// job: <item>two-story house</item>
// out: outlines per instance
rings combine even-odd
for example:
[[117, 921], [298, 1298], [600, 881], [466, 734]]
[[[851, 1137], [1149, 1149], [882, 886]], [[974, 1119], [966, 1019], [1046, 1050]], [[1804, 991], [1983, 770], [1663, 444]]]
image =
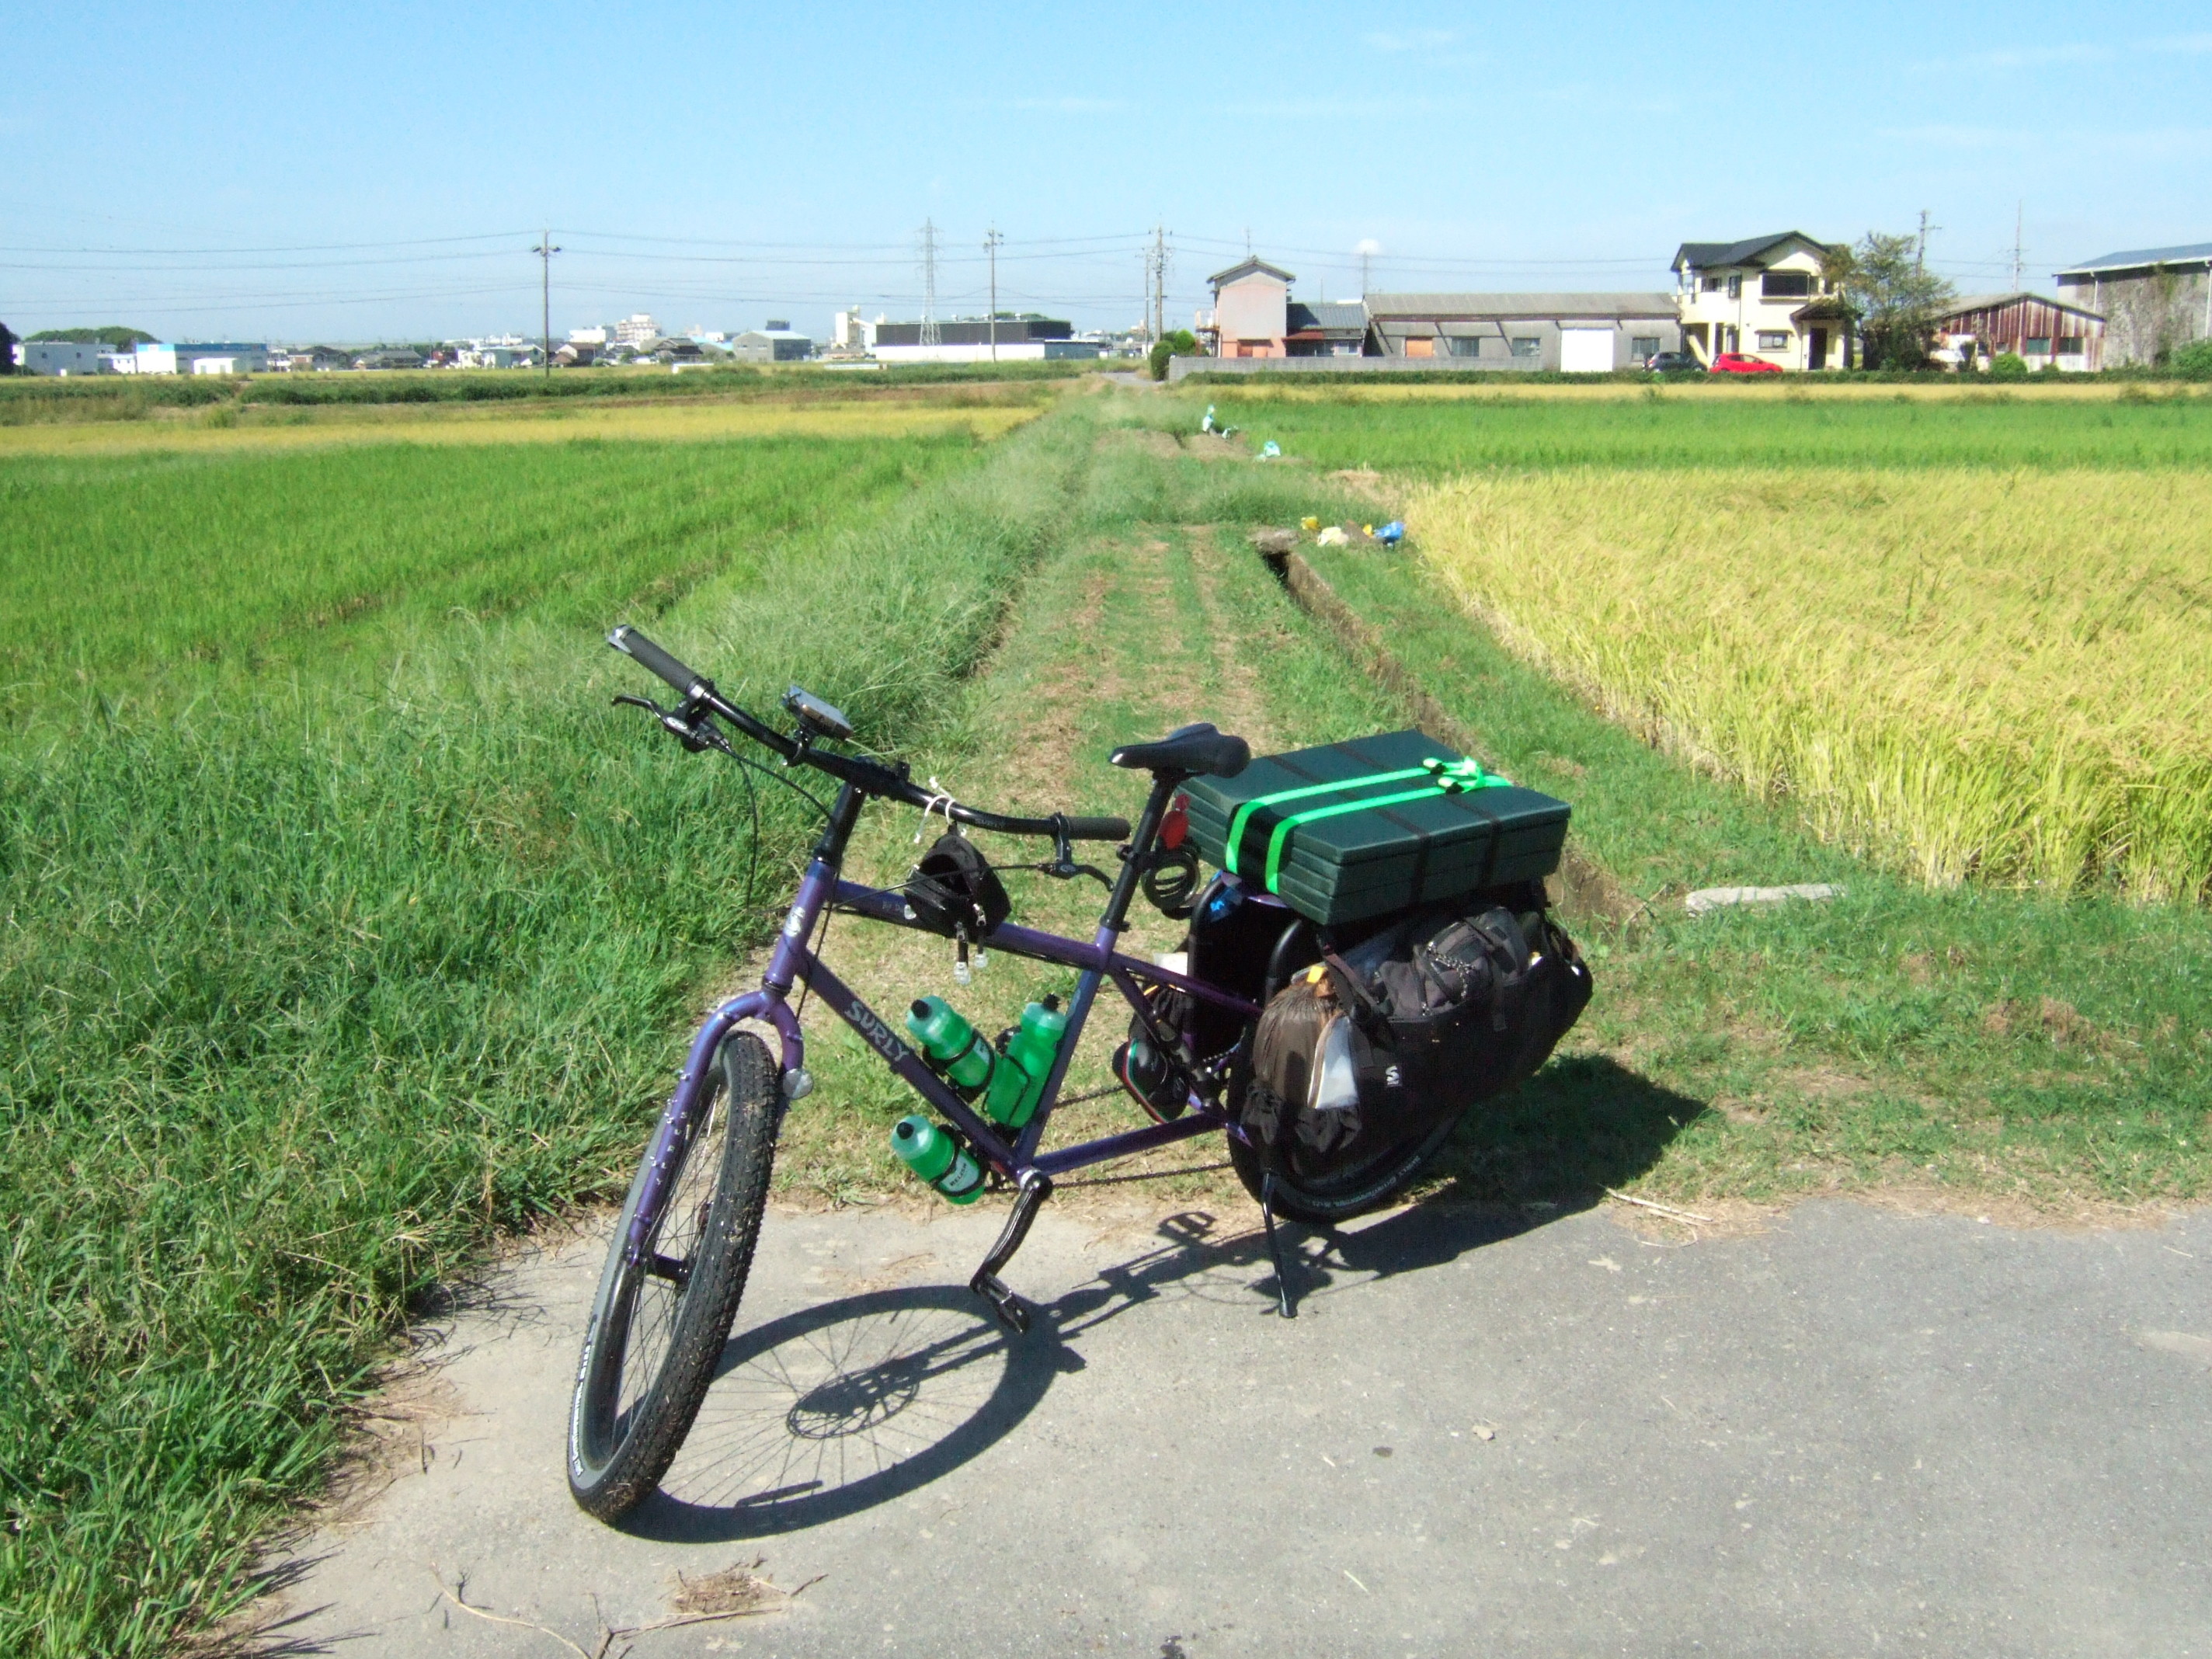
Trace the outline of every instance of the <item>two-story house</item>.
[[1708, 364], [1722, 353], [1741, 353], [1794, 371], [1850, 368], [1854, 349], [1846, 310], [1822, 276], [1823, 261], [1837, 249], [1793, 230], [1733, 243], [1685, 242], [1674, 258], [1677, 311], [1686, 346]]

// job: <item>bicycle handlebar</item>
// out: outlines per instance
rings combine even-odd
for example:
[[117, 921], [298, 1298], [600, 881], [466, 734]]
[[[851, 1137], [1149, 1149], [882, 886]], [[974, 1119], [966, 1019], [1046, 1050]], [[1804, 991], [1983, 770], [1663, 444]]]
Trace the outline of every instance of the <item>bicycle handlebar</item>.
[[1073, 817], [1060, 814], [1043, 818], [1012, 817], [959, 805], [915, 785], [898, 771], [879, 762], [817, 750], [811, 743], [787, 737], [721, 696], [710, 680], [692, 670], [626, 623], [615, 629], [606, 638], [610, 647], [629, 656], [693, 702], [723, 719], [789, 763], [808, 764], [868, 793], [941, 812], [951, 820], [999, 834], [1067, 838], [1071, 841], [1123, 841], [1132, 833], [1128, 821], [1117, 817]]
[[629, 656], [689, 699], [703, 689], [712, 690], [712, 683], [689, 668], [628, 624], [618, 626], [606, 637], [608, 645]]

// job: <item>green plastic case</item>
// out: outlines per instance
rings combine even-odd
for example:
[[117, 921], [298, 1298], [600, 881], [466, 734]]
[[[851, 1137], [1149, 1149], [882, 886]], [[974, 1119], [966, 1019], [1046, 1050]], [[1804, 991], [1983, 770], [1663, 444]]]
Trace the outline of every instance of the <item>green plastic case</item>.
[[[1237, 778], [1194, 778], [1185, 785], [1191, 834], [1205, 859], [1277, 894], [1308, 919], [1326, 926], [1361, 921], [1496, 885], [1543, 878], [1557, 869], [1571, 815], [1568, 804], [1536, 791], [1508, 785], [1449, 747], [1414, 728], [1255, 759]], [[1227, 843], [1232, 824], [1241, 829], [1234, 857]]]

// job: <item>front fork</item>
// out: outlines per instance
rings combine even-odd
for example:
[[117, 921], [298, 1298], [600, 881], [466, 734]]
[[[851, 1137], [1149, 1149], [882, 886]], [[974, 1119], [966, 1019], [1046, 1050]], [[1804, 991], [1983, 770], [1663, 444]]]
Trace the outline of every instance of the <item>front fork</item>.
[[644, 1188], [633, 1211], [625, 1249], [632, 1264], [651, 1261], [650, 1248], [673, 1176], [691, 1133], [721, 1045], [732, 1028], [747, 1020], [763, 1019], [775, 1026], [780, 1046], [778, 1113], [811, 1091], [812, 1080], [805, 1066], [805, 1036], [787, 995], [806, 957], [806, 943], [836, 883], [836, 864], [819, 848], [782, 926], [762, 987], [732, 999], [717, 1007], [700, 1028], [652, 1138]]

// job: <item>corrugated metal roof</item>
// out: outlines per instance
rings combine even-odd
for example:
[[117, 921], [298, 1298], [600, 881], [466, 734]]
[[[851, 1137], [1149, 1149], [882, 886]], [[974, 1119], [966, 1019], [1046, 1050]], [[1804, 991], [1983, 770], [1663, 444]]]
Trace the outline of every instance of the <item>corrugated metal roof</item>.
[[1508, 294], [1449, 293], [1370, 294], [1365, 300], [1369, 315], [1379, 321], [1390, 318], [1460, 319], [1504, 318], [1559, 319], [1652, 316], [1672, 319], [1676, 315], [1674, 296], [1669, 292], [1615, 292]]
[[2176, 263], [2212, 262], [2212, 241], [2198, 244], [2114, 252], [2061, 270], [2057, 276], [2088, 275], [2105, 271]]
[[2104, 320], [2101, 315], [2085, 307], [2024, 290], [2017, 293], [1963, 296], [1954, 299], [1938, 313], [1938, 320], [1957, 317], [1969, 313], [1993, 310], [2017, 302], [2025, 302], [2049, 307], [2100, 321]]

